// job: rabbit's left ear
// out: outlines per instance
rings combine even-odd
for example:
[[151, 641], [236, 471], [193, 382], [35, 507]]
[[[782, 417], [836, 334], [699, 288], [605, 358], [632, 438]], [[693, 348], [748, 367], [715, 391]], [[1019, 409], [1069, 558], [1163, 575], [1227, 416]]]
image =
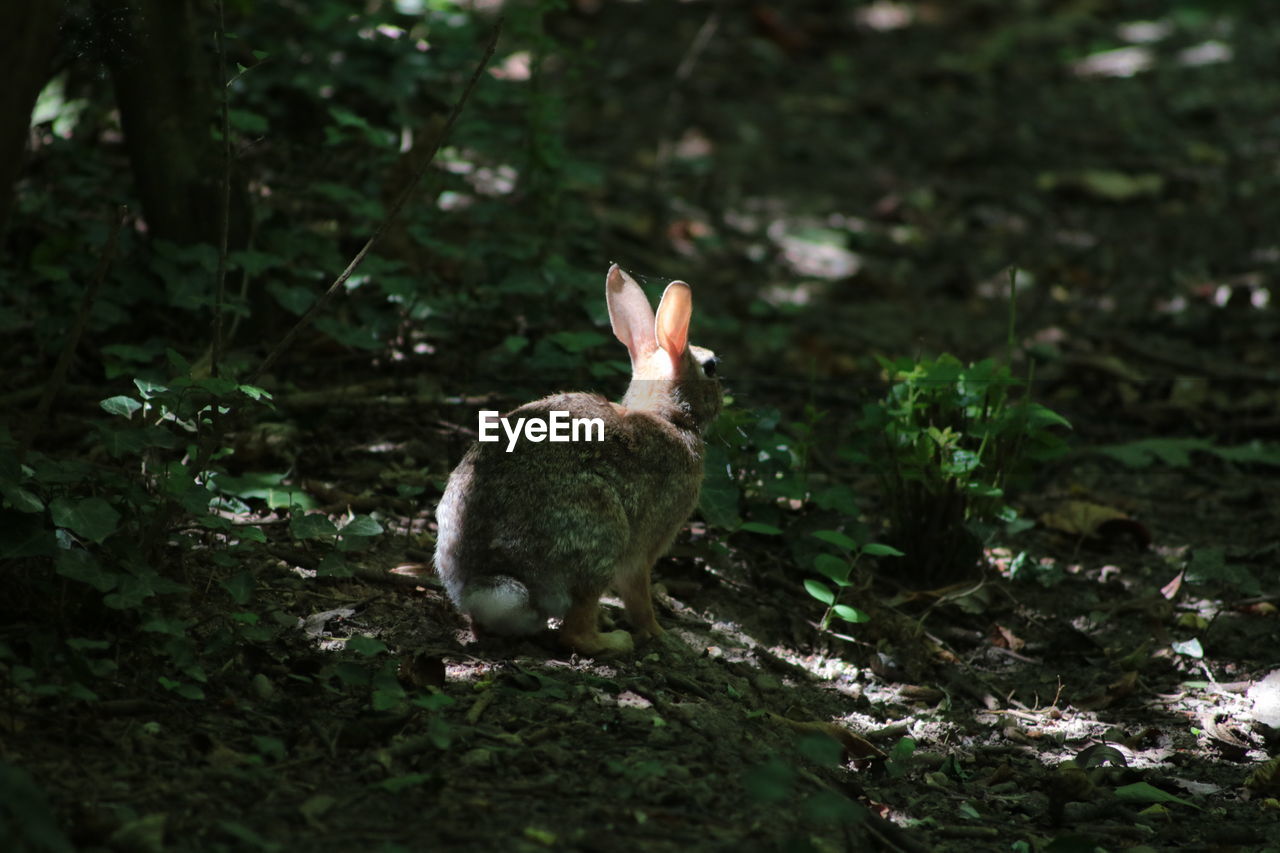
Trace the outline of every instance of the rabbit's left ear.
[[688, 333], [691, 320], [692, 306], [692, 290], [686, 282], [674, 281], [669, 284], [664, 293], [657, 312], [655, 325], [658, 346], [668, 353], [673, 361], [677, 361], [683, 356], [688, 344]]
[[656, 349], [654, 314], [646, 296], [635, 280], [614, 264], [609, 269], [606, 284], [606, 299], [612, 327], [616, 336], [628, 349], [634, 366]]

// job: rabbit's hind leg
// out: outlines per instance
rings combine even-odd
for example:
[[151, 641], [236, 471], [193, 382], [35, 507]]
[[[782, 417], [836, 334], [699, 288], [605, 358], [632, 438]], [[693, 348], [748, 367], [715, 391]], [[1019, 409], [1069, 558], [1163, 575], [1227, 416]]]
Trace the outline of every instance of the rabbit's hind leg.
[[559, 634], [561, 642], [574, 652], [589, 656], [599, 656], [631, 653], [635, 647], [629, 632], [619, 630], [601, 633], [598, 626], [599, 612], [598, 595], [575, 600], [566, 613]]
[[619, 575], [614, 585], [624, 604], [628, 618], [636, 634], [636, 640], [646, 640], [661, 636], [665, 631], [657, 622], [653, 606], [649, 565], [643, 565]]

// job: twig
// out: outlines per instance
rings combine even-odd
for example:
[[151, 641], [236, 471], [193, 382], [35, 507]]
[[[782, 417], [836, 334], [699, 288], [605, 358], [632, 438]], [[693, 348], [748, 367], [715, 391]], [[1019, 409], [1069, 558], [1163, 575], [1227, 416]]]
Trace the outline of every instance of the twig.
[[223, 167], [219, 199], [218, 246], [218, 256], [215, 280], [215, 298], [210, 365], [210, 375], [218, 378], [223, 346], [223, 309], [225, 298], [230, 209], [231, 155], [229, 117], [229, 97], [226, 70], [226, 61], [224, 0], [217, 0], [217, 32], [218, 79], [223, 82], [220, 100]]
[[[674, 84], [668, 94], [661, 122], [655, 154], [655, 163], [650, 182], [651, 195], [656, 201], [663, 198], [662, 188], [666, 181], [668, 167], [674, 145], [671, 139], [678, 113], [683, 105], [683, 90], [697, 63], [719, 26], [723, 2], [716, 2], [691, 42], [674, 73]], [[665, 211], [659, 211], [660, 215], [654, 217], [655, 228], [660, 230], [665, 224]]]
[[121, 206], [111, 227], [92, 279], [84, 291], [78, 312], [61, 352], [32, 417], [22, 446], [23, 454], [43, 428], [54, 399], [63, 385], [80, 338], [86, 326], [91, 309], [96, 299], [96, 295], [109, 269], [115, 254], [118, 236], [127, 214], [127, 207]]
[[292, 344], [297, 335], [312, 322], [314, 317], [345, 284], [372, 249], [398, 217], [448, 137], [480, 77], [493, 55], [502, 27], [502, 19], [498, 19], [484, 54], [454, 107], [442, 131], [437, 137], [429, 157], [424, 160], [372, 235], [344, 270], [285, 335], [264, 360], [247, 378], [246, 382], [253, 383], [264, 373], [271, 368], [278, 359]]

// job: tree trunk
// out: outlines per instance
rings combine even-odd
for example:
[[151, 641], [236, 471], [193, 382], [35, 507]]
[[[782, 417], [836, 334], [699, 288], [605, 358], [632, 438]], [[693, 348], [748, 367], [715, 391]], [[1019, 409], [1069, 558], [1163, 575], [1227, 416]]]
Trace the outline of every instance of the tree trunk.
[[[104, 0], [105, 4], [129, 17], [128, 44], [113, 60], [111, 69], [129, 156], [149, 235], [183, 244], [202, 243], [217, 244], [220, 232], [220, 192], [224, 166], [221, 145], [215, 133], [219, 123], [220, 82], [216, 78], [212, 16], [201, 12], [210, 5], [193, 0]], [[229, 245], [234, 248], [245, 245], [249, 229], [249, 208], [246, 190], [233, 171], [229, 221]]]
[[55, 45], [55, 36], [63, 0], [4, 0], [0, 5], [0, 56], [5, 58], [5, 78], [0, 85], [0, 255], [4, 254], [5, 236], [14, 201], [15, 185], [22, 168], [32, 112], [37, 96], [47, 81]]

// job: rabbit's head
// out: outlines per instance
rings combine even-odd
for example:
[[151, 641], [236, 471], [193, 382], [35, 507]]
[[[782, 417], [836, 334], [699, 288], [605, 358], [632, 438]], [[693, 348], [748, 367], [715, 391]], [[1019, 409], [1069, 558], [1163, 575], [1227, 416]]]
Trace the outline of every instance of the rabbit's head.
[[689, 344], [688, 336], [692, 313], [692, 289], [683, 281], [672, 281], [664, 291], [656, 315], [638, 284], [615, 264], [609, 270], [606, 286], [607, 303], [614, 333], [628, 349], [632, 367], [632, 382], [621, 404], [629, 410], [648, 411], [680, 427], [702, 432], [713, 422], [721, 407], [721, 390], [717, 373], [717, 358], [711, 350]]

